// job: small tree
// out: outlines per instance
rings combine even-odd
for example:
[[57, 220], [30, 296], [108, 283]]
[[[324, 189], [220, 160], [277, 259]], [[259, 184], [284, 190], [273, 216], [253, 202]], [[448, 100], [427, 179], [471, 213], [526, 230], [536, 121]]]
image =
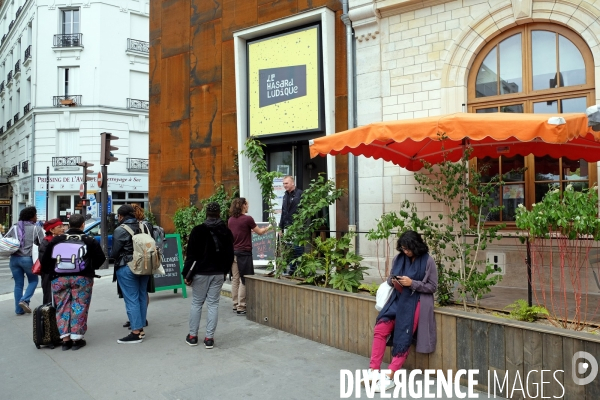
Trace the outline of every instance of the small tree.
[[[502, 207], [494, 205], [492, 195], [493, 191], [498, 191], [501, 181], [499, 175], [486, 182], [482, 181], [482, 171], [470, 167], [468, 161], [472, 150], [466, 147], [459, 162], [443, 161], [436, 166], [424, 162], [423, 172], [417, 172], [414, 176], [418, 184], [415, 189], [426, 194], [444, 207], [444, 212], [438, 214], [437, 218], [429, 216], [419, 217], [415, 204], [405, 201], [402, 205], [403, 210], [399, 213], [384, 214], [379, 221], [383, 226], [369, 233], [368, 238], [372, 240], [383, 239], [388, 232], [395, 231], [399, 234], [409, 229], [421, 232], [429, 247], [438, 267], [438, 282], [439, 288], [438, 301], [441, 305], [448, 304], [453, 299], [453, 286], [456, 282], [459, 297], [466, 310], [467, 304], [467, 295], [471, 295], [478, 307], [480, 298], [492, 288], [501, 278], [486, 261], [481, 260], [480, 254], [492, 241], [500, 239], [499, 231], [506, 225], [502, 224], [490, 226], [484, 224], [489, 215], [500, 211]], [[440, 140], [445, 140], [444, 135], [440, 135]]]
[[181, 201], [173, 217], [173, 221], [175, 228], [175, 233], [180, 234], [182, 241], [182, 251], [186, 251], [188, 237], [192, 229], [206, 220], [206, 212], [205, 207], [208, 203], [217, 202], [221, 209], [220, 215], [222, 220], [227, 221], [229, 217], [229, 210], [233, 198], [238, 197], [239, 193], [237, 188], [233, 188], [229, 194], [226, 190], [223, 184], [217, 186], [214, 194], [207, 198], [200, 201], [200, 208], [193, 205], [186, 205]]

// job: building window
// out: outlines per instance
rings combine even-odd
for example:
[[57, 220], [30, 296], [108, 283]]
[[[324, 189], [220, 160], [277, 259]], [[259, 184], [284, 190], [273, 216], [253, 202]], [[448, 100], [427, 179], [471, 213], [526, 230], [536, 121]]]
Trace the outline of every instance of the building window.
[[[593, 104], [595, 99], [593, 58], [588, 47], [581, 37], [566, 28], [552, 24], [534, 23], [509, 30], [501, 34], [488, 43], [476, 57], [470, 72], [468, 83], [469, 112], [482, 113], [504, 112], [515, 113], [558, 113], [585, 112], [586, 107]], [[597, 180], [596, 163], [589, 163], [584, 160], [570, 160], [566, 158], [535, 157], [531, 154], [509, 158], [505, 157], [480, 159], [471, 161], [479, 169], [483, 166], [484, 182], [495, 176], [501, 176], [502, 184], [493, 197], [495, 204], [504, 206], [502, 211], [488, 217], [488, 221], [510, 222], [515, 220], [515, 211], [520, 203], [530, 208], [532, 203], [539, 202], [550, 189], [556, 188], [562, 191], [569, 183], [579, 190], [589, 187]]]
[[69, 10], [61, 10], [61, 14], [62, 34], [76, 34], [80, 33], [80, 15], [79, 17], [80, 11], [77, 9], [73, 9]]

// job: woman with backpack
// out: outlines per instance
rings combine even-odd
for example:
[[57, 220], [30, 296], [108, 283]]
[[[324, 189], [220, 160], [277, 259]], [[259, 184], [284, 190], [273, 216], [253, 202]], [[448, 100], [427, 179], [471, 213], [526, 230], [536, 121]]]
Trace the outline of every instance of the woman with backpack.
[[128, 317], [130, 324], [131, 331], [129, 335], [117, 340], [119, 344], [141, 343], [145, 336], [143, 328], [145, 324], [147, 311], [147, 286], [150, 275], [137, 275], [132, 272], [128, 264], [133, 258], [134, 249], [133, 244], [133, 235], [124, 227], [128, 227], [135, 234], [141, 233], [140, 224], [146, 225], [144, 229], [148, 232], [152, 232], [152, 226], [146, 222], [138, 222], [133, 208], [130, 204], [126, 204], [119, 207], [118, 212], [118, 220], [119, 226], [114, 230], [111, 257], [115, 260], [113, 281], [117, 280], [122, 291]]
[[[138, 204], [133, 204], [132, 206], [134, 210], [134, 214], [138, 222], [150, 223], [146, 220], [144, 211]], [[154, 275], [149, 275], [147, 287], [147, 308], [150, 301], [149, 293], [155, 293], [155, 286]], [[118, 281], [117, 282], [117, 287], [119, 298], [123, 298], [122, 290], [120, 288]], [[131, 329], [131, 323], [129, 320], [122, 326]], [[146, 318], [144, 327], [148, 327], [148, 321]]]
[[88, 313], [91, 301], [95, 274], [95, 270], [99, 269], [106, 259], [105, 255], [99, 243], [92, 237], [84, 234], [85, 219], [82, 214], [74, 214], [69, 219], [69, 230], [64, 234], [54, 237], [45, 250], [41, 260], [42, 272], [50, 275], [53, 295], [56, 308], [56, 317], [58, 328], [62, 341], [62, 350], [78, 350], [87, 344], [83, 338], [87, 330]]
[[[14, 281], [14, 289], [15, 311], [16, 315], [23, 315], [26, 313], [31, 313], [31, 309], [29, 305], [38, 283], [38, 276], [32, 273], [33, 262], [32, 255], [32, 250], [34, 245], [39, 245], [43, 239], [43, 231], [37, 225], [37, 211], [35, 207], [31, 206], [21, 210], [18, 221], [7, 234], [7, 236], [19, 239], [19, 249], [11, 255], [9, 265]], [[28, 284], [25, 292], [23, 292], [25, 277], [27, 275]]]

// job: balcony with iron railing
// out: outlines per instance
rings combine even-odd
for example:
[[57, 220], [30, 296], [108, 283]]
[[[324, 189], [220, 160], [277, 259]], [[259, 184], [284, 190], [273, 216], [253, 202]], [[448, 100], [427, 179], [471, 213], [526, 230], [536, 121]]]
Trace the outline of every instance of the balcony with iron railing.
[[15, 22], [15, 20], [12, 20], [9, 24], [8, 31], [10, 32], [14, 26]]
[[12, 165], [10, 172], [8, 173], [8, 177], [13, 177], [18, 175], [18, 165], [14, 165], [13, 167]]
[[13, 123], [12, 119], [9, 119], [6, 124], [7, 128], [7, 130], [11, 128], [13, 124]]
[[7, 86], [11, 85], [12, 83], [13, 76], [13, 72], [12, 70], [7, 74], [7, 78], [6, 82]]
[[20, 114], [18, 111], [14, 116], [13, 121], [14, 119], [14, 124], [16, 124], [19, 119]]
[[127, 40], [127, 51], [149, 54], [149, 42], [142, 41], [129, 38]]
[[54, 47], [62, 48], [69, 47], [83, 47], [82, 40], [82, 36], [81, 32], [76, 34], [60, 34], [54, 35], [54, 41], [53, 43]]
[[27, 160], [22, 162], [21, 163], [21, 172], [25, 173], [29, 172], [29, 161]]
[[132, 109], [149, 110], [149, 101], [136, 99], [127, 98], [127, 107], [128, 109]]
[[0, 128], [0, 135], [4, 134], [4, 126], [3, 126], [1, 127]]
[[3, 44], [6, 39], [6, 36], [8, 35], [4, 34], [1, 39], [0, 42], [0, 44]]
[[82, 95], [63, 95], [61, 96], [53, 96], [53, 106], [56, 107], [70, 107], [74, 106], [81, 105], [82, 97]]
[[21, 5], [17, 10], [16, 12], [16, 16], [15, 19], [19, 19], [18, 18], [23, 8]]
[[127, 167], [128, 171], [132, 172], [134, 171], [143, 172], [147, 172], [149, 169], [149, 159], [131, 158], [127, 158]]
[[27, 103], [24, 107], [24, 117], [31, 109], [31, 103]]
[[24, 65], [26, 65], [31, 59], [31, 57], [32, 45], [30, 45], [25, 49], [24, 58]]
[[14, 67], [14, 78], [17, 79], [21, 72], [21, 69], [20, 60], [17, 60]]
[[3, 94], [5, 90], [5, 81], [3, 80], [0, 84], [0, 94]]
[[79, 167], [78, 165], [81, 161], [81, 156], [62, 156], [60, 157], [52, 157], [52, 166], [58, 169], [64, 168], [67, 169], [78, 169]]

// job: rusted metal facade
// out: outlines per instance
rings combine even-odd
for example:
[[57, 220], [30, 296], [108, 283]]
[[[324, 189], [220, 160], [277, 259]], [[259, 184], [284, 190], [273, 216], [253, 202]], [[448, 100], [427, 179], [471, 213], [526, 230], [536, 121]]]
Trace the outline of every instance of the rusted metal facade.
[[[327, 7], [336, 13], [335, 55], [335, 131], [347, 129], [347, 86], [345, 28], [341, 19], [342, 5], [339, 0], [150, 0], [150, 173], [149, 194], [152, 211], [167, 231], [173, 231], [172, 216], [181, 205], [198, 204], [201, 199], [209, 197], [215, 191], [215, 185], [224, 184], [228, 189], [238, 185], [238, 174], [235, 167], [237, 148], [235, 67], [233, 32], [320, 7]], [[337, 157], [336, 162], [336, 180], [339, 187], [348, 188], [347, 162], [345, 157]], [[336, 224], [339, 230], [348, 229], [347, 198], [337, 206]]]

